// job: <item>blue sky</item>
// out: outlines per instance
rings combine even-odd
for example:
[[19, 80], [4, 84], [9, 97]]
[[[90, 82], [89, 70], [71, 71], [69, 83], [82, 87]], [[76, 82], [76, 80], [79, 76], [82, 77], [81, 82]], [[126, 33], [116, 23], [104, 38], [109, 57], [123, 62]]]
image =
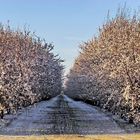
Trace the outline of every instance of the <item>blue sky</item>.
[[14, 28], [20, 27], [21, 29], [24, 25], [28, 25], [31, 30], [36, 32], [41, 38], [45, 38], [48, 42], [52, 43], [56, 46], [54, 52], [59, 54], [61, 58], [65, 60], [66, 74], [69, 70], [71, 68], [75, 58], [78, 56], [79, 48], [78, 49], [79, 44], [90, 39], [95, 35], [96, 35], [98, 31], [98, 27], [102, 25], [105, 21], [108, 10], [110, 11], [110, 16], [114, 16], [119, 6], [123, 6], [126, 1], [127, 8], [135, 9], [139, 9], [140, 4], [140, 0], [0, 0], [0, 22], [5, 23], [9, 20], [10, 21], [10, 25]]

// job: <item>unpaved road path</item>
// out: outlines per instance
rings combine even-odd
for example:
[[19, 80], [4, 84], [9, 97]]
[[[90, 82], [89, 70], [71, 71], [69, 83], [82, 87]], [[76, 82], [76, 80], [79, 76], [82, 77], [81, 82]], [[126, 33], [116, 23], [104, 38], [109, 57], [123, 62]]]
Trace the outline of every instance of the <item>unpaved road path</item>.
[[25, 109], [16, 117], [4, 128], [0, 129], [0, 134], [17, 135], [24, 135], [35, 134], [39, 135], [46, 134], [113, 134], [124, 133], [124, 130], [123, 130], [110, 118], [95, 108], [82, 102], [75, 101], [71, 99], [64, 95], [60, 95], [48, 101], [43, 101]]

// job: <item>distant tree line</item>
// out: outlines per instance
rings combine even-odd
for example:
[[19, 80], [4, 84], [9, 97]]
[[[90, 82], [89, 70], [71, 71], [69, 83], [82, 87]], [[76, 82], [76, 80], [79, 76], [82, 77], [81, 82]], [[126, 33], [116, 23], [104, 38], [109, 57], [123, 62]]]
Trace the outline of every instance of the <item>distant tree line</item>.
[[61, 92], [62, 82], [63, 67], [62, 63], [63, 61], [56, 55], [52, 54], [53, 44], [49, 44], [42, 40], [33, 33], [26, 29], [22, 31], [20, 30], [12, 30], [9, 25], [5, 26], [4, 27], [1, 23], [0, 28], [0, 117], [3, 118], [3, 113], [12, 113], [17, 111], [17, 109], [30, 105], [41, 100], [45, 100], [58, 94]]
[[91, 40], [84, 43], [80, 45], [80, 53], [78, 57], [75, 61], [74, 65], [70, 72], [68, 76], [68, 80], [66, 83], [66, 89], [65, 93], [71, 97], [77, 99], [88, 101], [105, 109], [135, 124], [136, 125], [140, 125], [140, 21], [139, 17], [137, 13], [133, 15], [128, 15], [128, 12], [124, 9], [120, 9], [114, 19], [108, 19], [106, 23], [99, 29], [99, 34]]

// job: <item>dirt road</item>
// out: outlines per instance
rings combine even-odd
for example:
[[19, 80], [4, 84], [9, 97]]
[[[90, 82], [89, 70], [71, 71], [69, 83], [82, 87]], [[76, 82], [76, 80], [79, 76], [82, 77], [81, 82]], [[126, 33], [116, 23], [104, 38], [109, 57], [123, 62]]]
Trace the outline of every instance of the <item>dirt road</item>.
[[71, 99], [64, 95], [60, 95], [48, 101], [43, 101], [33, 106], [27, 108], [21, 111], [8, 125], [8, 126], [0, 130], [0, 134], [17, 135], [23, 135], [34, 134], [38, 135], [43, 134], [113, 134], [124, 133], [124, 130], [123, 130], [110, 118], [95, 108], [82, 102], [75, 101]]

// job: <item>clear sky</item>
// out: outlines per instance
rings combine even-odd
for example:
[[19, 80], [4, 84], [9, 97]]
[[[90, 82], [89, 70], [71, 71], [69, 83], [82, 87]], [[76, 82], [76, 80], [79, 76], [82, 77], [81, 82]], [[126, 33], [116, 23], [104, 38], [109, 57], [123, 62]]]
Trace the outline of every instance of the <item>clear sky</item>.
[[0, 0], [0, 22], [5, 23], [9, 20], [10, 24], [13, 28], [21, 27], [22, 28], [25, 24], [29, 26], [31, 30], [36, 32], [36, 34], [45, 39], [49, 42], [54, 44], [55, 48], [54, 52], [59, 54], [61, 58], [65, 60], [66, 74], [68, 72], [78, 54], [79, 49], [78, 46], [81, 42], [86, 41], [90, 39], [95, 35], [96, 35], [98, 31], [98, 27], [102, 25], [105, 22], [108, 9], [113, 17], [116, 12], [118, 7], [122, 6], [126, 3], [127, 7], [132, 9], [139, 9], [140, 4], [140, 0]]

